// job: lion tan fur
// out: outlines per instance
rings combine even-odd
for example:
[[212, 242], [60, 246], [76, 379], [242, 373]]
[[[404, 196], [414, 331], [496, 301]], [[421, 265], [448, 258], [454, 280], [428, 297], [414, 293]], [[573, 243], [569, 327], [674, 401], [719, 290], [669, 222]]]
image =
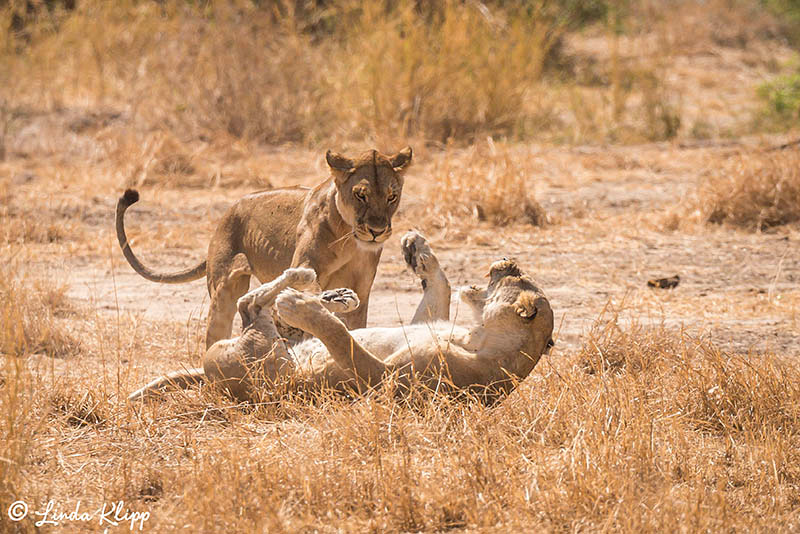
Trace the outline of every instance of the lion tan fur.
[[181, 283], [205, 277], [211, 299], [206, 336], [207, 348], [219, 340], [230, 338], [237, 299], [247, 292], [252, 274], [262, 281], [273, 280], [289, 267], [304, 267], [313, 270], [320, 289], [347, 287], [354, 290], [362, 304], [355, 310], [340, 315], [348, 328], [363, 328], [366, 324], [370, 292], [384, 243], [392, 233], [392, 218], [399, 204], [403, 183], [403, 175], [412, 158], [411, 148], [407, 147], [396, 154], [387, 156], [373, 150], [353, 159], [330, 151], [325, 155], [332, 176], [312, 189], [297, 187], [260, 191], [241, 198], [228, 211], [219, 223], [209, 245], [207, 260], [195, 266], [176, 273], [158, 272], [144, 265], [133, 253], [125, 233], [124, 214], [128, 207], [139, 199], [137, 191], [128, 190], [118, 201], [116, 215], [117, 236], [125, 257], [134, 270], [148, 280], [166, 283]]
[[[258, 388], [269, 389], [279, 383], [350, 390], [380, 387], [391, 376], [402, 391], [414, 382], [454, 392], [469, 391], [491, 403], [511, 391], [529, 374], [541, 357], [552, 346], [553, 312], [545, 295], [514, 261], [502, 260], [491, 265], [489, 285], [484, 288], [472, 287], [461, 290], [461, 299], [474, 313], [477, 323], [468, 329], [449, 322], [450, 285], [426, 239], [417, 232], [410, 232], [401, 239], [406, 263], [422, 281], [423, 297], [411, 325], [405, 327], [349, 329], [331, 311], [338, 305], [349, 309], [359, 304], [356, 295], [348, 290], [328, 291], [320, 297], [297, 290], [313, 286], [314, 273], [307, 269], [288, 269], [273, 281], [250, 292], [239, 300], [239, 309], [247, 326], [242, 336], [217, 342], [207, 351], [202, 368], [172, 373], [154, 381], [132, 394], [128, 399], [135, 400], [153, 395], [170, 386], [185, 387], [192, 382], [208, 380], [224, 387], [237, 399], [251, 399]], [[314, 336], [293, 346], [278, 336], [269, 310], [274, 302], [281, 320]]]

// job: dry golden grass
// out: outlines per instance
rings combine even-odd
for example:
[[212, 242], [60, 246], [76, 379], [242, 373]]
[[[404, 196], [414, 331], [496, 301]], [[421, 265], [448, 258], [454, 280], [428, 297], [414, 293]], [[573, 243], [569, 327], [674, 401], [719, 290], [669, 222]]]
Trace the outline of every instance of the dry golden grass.
[[699, 196], [700, 209], [709, 223], [728, 223], [751, 230], [765, 230], [771, 227], [800, 221], [800, 152], [791, 149], [781, 151], [763, 152], [748, 152], [729, 159], [719, 168], [714, 170], [706, 183], [702, 184]]
[[516, 225], [523, 224], [542, 226], [547, 222], [547, 214], [535, 198], [533, 191], [535, 176], [524, 154], [515, 154], [506, 145], [498, 145], [490, 137], [485, 142], [472, 145], [465, 153], [458, 151], [446, 152], [432, 171], [429, 202], [437, 208], [427, 211], [429, 224], [434, 227], [457, 226], [461, 228], [479, 221], [487, 221], [494, 226]]
[[516, 134], [525, 127], [525, 122], [535, 117], [527, 116], [524, 106], [530, 94], [535, 92], [548, 53], [565, 28], [564, 23], [551, 13], [546, 2], [535, 1], [526, 6], [531, 12], [527, 17], [522, 9], [447, 1], [427, 22], [413, 3], [400, 2], [397, 10], [388, 12], [378, 2], [365, 8], [347, 38], [344, 68], [364, 82], [352, 85], [352, 77], [338, 79], [332, 90], [346, 96], [347, 109], [356, 111], [355, 121], [369, 126], [372, 132], [394, 131], [413, 136], [417, 135], [443, 142], [449, 139], [471, 140], [482, 132], [490, 134]]
[[424, 10], [416, 2], [366, 3], [341, 0], [298, 13], [289, 2], [261, 8], [250, 2], [209, 2], [198, 8], [182, 2], [153, 3], [81, 1], [74, 12], [29, 23], [24, 42], [7, 35], [0, 63], [17, 89], [28, 83], [25, 93], [9, 92], [15, 108], [52, 109], [76, 102], [124, 108], [151, 127], [166, 128], [183, 138], [213, 137], [224, 134], [271, 143], [351, 138], [354, 130], [383, 139], [387, 134], [396, 138], [421, 135], [433, 140], [470, 139], [477, 133], [511, 134], [528, 118], [518, 112], [540, 76], [547, 53], [566, 28], [570, 15], [539, 1], [530, 4], [531, 14], [524, 16], [508, 6], [451, 2]]
[[65, 215], [50, 207], [39, 210], [18, 209], [16, 205], [8, 204], [0, 208], [0, 220], [3, 224], [0, 230], [0, 244], [47, 244], [78, 240], [82, 238], [80, 225], [72, 221], [64, 221]]
[[[73, 14], [56, 13], [27, 26], [24, 40], [7, 34], [7, 21], [0, 22], [0, 254], [0, 393], [0, 531], [34, 532], [36, 517], [11, 524], [7, 506], [22, 498], [35, 510], [52, 498], [60, 510], [90, 509], [122, 499], [131, 510], [151, 512], [143, 531], [470, 531], [791, 532], [800, 529], [800, 374], [791, 337], [798, 330], [795, 237], [790, 227], [780, 239], [695, 223], [687, 233], [677, 212], [660, 226], [652, 214], [684, 205], [752, 229], [797, 220], [797, 152], [725, 154], [675, 145], [565, 147], [512, 145], [508, 138], [603, 142], [724, 137], [747, 121], [752, 89], [787, 56], [787, 48], [772, 40], [775, 22], [750, 1], [612, 2], [631, 11], [619, 34], [613, 16], [577, 33], [564, 33], [570, 24], [544, 16], [520, 20], [508, 2], [446, 2], [428, 10], [418, 2], [328, 2], [322, 11], [312, 2], [152, 2], [84, 0]], [[263, 405], [239, 406], [209, 388], [169, 394], [163, 401], [132, 408], [124, 397], [159, 373], [197, 365], [202, 348], [203, 283], [177, 293], [139, 280], [124, 264], [113, 237], [113, 201], [127, 185], [143, 188], [143, 200], [130, 215], [130, 232], [147, 263], [173, 269], [201, 258], [216, 218], [242, 193], [265, 185], [313, 184], [325, 175], [324, 149], [398, 148], [408, 142], [416, 150], [397, 224], [430, 227], [452, 283], [474, 283], [497, 255], [517, 254], [543, 283], [559, 318], [566, 316], [562, 340], [515, 393], [494, 409], [420, 394], [406, 403], [379, 391], [361, 398], [265, 398]], [[383, 322], [409, 296], [397, 251], [386, 249], [369, 314]], [[590, 329], [580, 330], [609, 297], [632, 289], [635, 309], [605, 311]], [[682, 274], [681, 285], [671, 294], [643, 289], [647, 276]], [[652, 326], [651, 315], [708, 329], [717, 346], [678, 328]], [[686, 201], [699, 170], [720, 163], [695, 203]], [[104, 531], [98, 522], [66, 522], [52, 531]], [[38, 277], [52, 268], [70, 270], [71, 287]], [[777, 353], [746, 352], [752, 345], [777, 347]], [[554, 57], [574, 70], [565, 74], [548, 62]]]
[[[295, 142], [310, 145], [370, 138], [386, 144], [400, 144], [411, 137], [436, 142], [467, 142], [484, 137], [626, 142], [714, 136], [744, 126], [750, 116], [730, 110], [709, 118], [684, 107], [685, 91], [674, 80], [681, 68], [678, 56], [732, 50], [757, 65], [776, 64], [789, 54], [772, 46], [749, 55], [743, 49], [759, 39], [779, 38], [776, 20], [753, 1], [737, 3], [686, 0], [666, 5], [655, 0], [624, 6], [600, 1], [593, 16], [578, 3], [528, 2], [522, 8], [507, 2], [449, 2], [425, 5], [410, 0], [365, 3], [347, 0], [318, 3], [281, 2], [259, 6], [256, 1], [207, 2], [197, 6], [183, 2], [143, 3], [128, 0], [112, 3], [88, 0], [78, 3], [76, 10], [39, 17], [26, 23], [24, 39], [8, 31], [9, 7], [0, 9], [0, 85], [0, 132], [11, 138], [21, 115], [63, 109], [106, 110], [91, 121], [78, 120], [71, 125], [75, 132], [102, 130], [118, 120], [131, 121], [142, 131], [162, 130], [181, 142], [229, 137], [269, 143]], [[174, 157], [165, 154], [157, 158], [166, 174], [194, 168], [190, 153]], [[732, 88], [719, 78], [703, 90], [707, 110], [721, 107], [719, 94]], [[585, 35], [567, 32], [580, 24], [589, 25]], [[574, 72], [559, 72], [562, 65], [573, 65]]]
[[7, 243], [51, 243], [63, 241], [67, 235], [63, 226], [54, 220], [46, 221], [21, 217], [8, 217], [3, 219], [7, 225], [0, 236], [0, 242]]
[[13, 192], [14, 188], [11, 184], [11, 179], [0, 177], [0, 223], [0, 244], [14, 243], [18, 244], [31, 243], [52, 243], [64, 240], [68, 234], [65, 223], [48, 213], [39, 211], [35, 217], [21, 206]]
[[17, 275], [7, 265], [0, 268], [0, 315], [4, 327], [0, 331], [0, 353], [19, 355], [34, 353], [44, 353], [53, 357], [66, 357], [76, 354], [80, 349], [80, 342], [59, 319], [72, 313], [74, 309], [66, 295], [67, 286], [53, 284], [48, 281], [29, 281]]
[[[409, 405], [380, 392], [352, 401], [322, 394], [316, 401], [286, 399], [262, 406], [236, 407], [212, 391], [176, 393], [161, 401], [135, 409], [111, 392], [120, 375], [113, 371], [104, 379], [79, 374], [55, 379], [26, 371], [23, 358], [7, 357], [0, 398], [4, 447], [2, 509], [20, 497], [34, 504], [56, 495], [63, 509], [80, 499], [85, 510], [122, 498], [131, 510], [150, 511], [145, 530], [162, 531], [178, 527], [202, 531], [295, 531], [303, 529], [405, 531], [455, 529], [615, 530], [642, 532], [685, 531], [790, 531], [799, 525], [800, 439], [800, 367], [766, 354], [729, 354], [680, 332], [622, 323], [619, 313], [606, 313], [587, 336], [581, 351], [547, 357], [516, 393], [495, 409], [424, 395]], [[160, 351], [181, 351], [179, 343], [164, 338]], [[144, 378], [123, 374], [123, 391]]]

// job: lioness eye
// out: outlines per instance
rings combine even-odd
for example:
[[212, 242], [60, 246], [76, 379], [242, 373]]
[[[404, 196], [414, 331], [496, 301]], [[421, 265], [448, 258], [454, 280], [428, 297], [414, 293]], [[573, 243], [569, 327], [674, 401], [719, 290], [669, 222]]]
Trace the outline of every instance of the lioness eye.
[[388, 202], [391, 203], [393, 203], [397, 201], [398, 197], [395, 193], [391, 193], [388, 198]]
[[360, 201], [364, 202], [366, 201], [366, 197], [365, 193], [361, 190], [356, 190], [353, 192], [355, 197]]

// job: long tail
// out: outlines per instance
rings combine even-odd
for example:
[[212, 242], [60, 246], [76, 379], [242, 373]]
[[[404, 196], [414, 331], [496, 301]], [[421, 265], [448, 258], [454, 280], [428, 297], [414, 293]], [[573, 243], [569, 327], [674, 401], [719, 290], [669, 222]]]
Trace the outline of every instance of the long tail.
[[142, 264], [140, 260], [135, 256], [129, 244], [124, 227], [124, 215], [128, 207], [135, 203], [139, 200], [139, 193], [132, 189], [127, 189], [117, 203], [115, 220], [117, 237], [123, 253], [127, 261], [136, 272], [146, 279], [154, 282], [167, 283], [182, 283], [200, 279], [206, 275], [207, 267], [206, 260], [191, 268], [172, 273], [158, 272]]
[[152, 381], [140, 389], [129, 395], [128, 401], [132, 402], [156, 396], [164, 392], [168, 389], [186, 389], [191, 386], [205, 382], [207, 378], [202, 368], [191, 369], [172, 372], [156, 379]]

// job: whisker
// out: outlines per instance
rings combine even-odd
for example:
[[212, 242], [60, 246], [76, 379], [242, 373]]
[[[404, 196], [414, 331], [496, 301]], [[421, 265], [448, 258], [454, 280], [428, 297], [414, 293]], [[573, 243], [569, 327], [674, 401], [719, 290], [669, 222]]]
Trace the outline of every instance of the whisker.
[[352, 238], [354, 237], [354, 233], [353, 232], [349, 232], [343, 236], [338, 239], [335, 240], [329, 244], [329, 247], [332, 247], [337, 244], [344, 241], [345, 243], [348, 238]]

